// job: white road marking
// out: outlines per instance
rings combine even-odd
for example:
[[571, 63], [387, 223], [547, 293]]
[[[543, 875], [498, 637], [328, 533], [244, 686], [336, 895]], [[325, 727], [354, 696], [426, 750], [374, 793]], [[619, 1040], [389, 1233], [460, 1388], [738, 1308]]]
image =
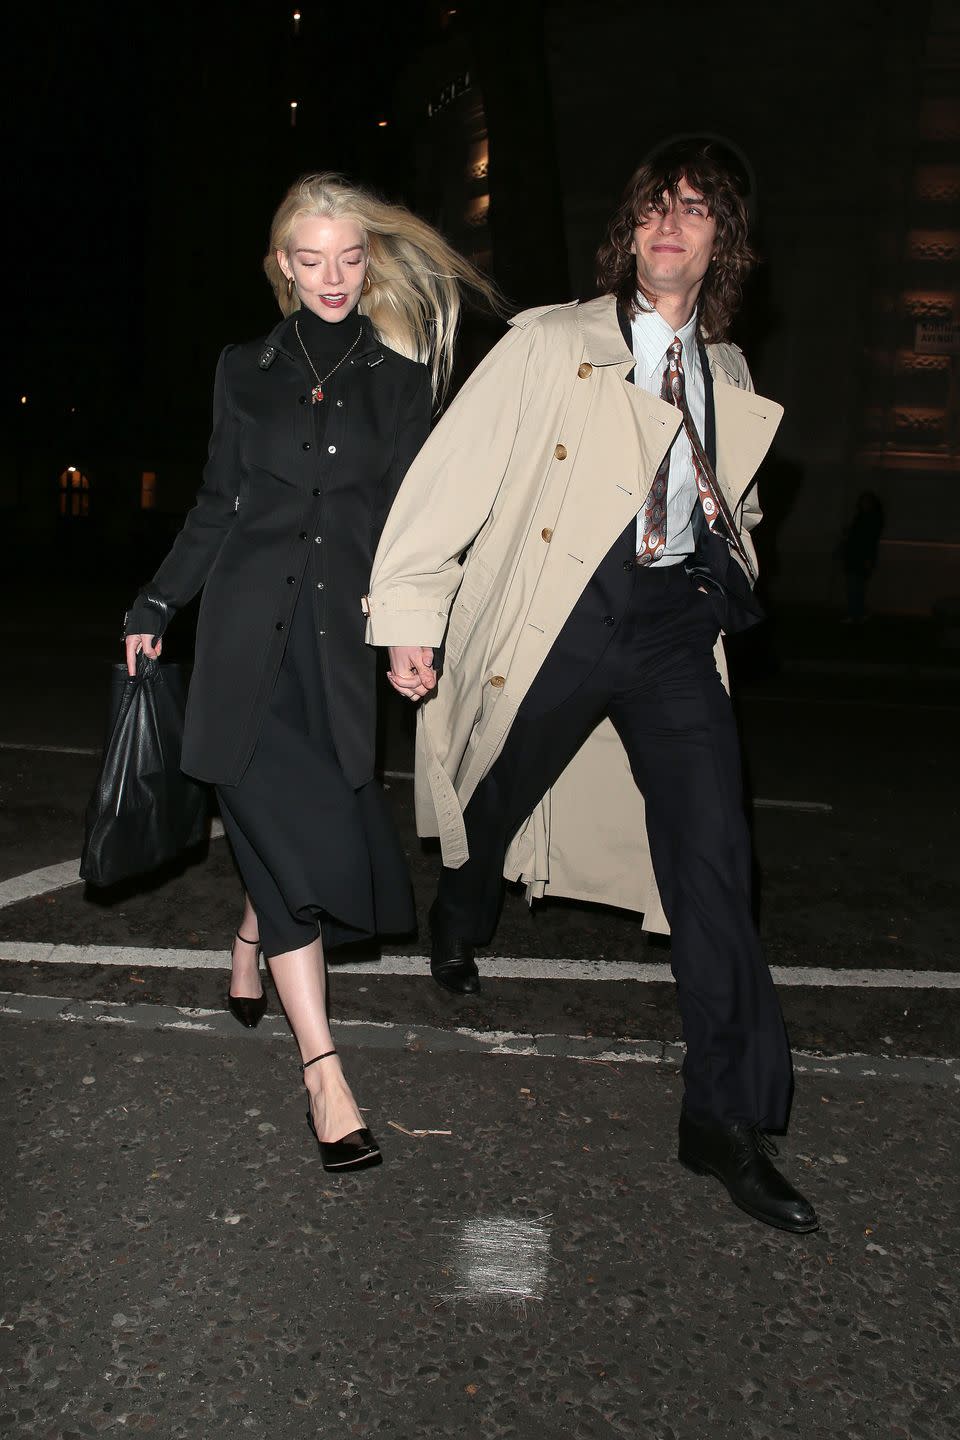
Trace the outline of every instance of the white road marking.
[[470, 1298], [497, 1298], [517, 1300], [542, 1299], [545, 1293], [550, 1256], [549, 1231], [542, 1221], [528, 1221], [502, 1217], [470, 1218], [462, 1223], [455, 1263], [460, 1278], [455, 1293]]
[[[0, 908], [4, 908], [25, 899], [29, 899], [77, 884], [83, 883], [79, 875], [80, 858], [36, 869], [0, 882]], [[210, 839], [215, 840], [225, 836], [221, 820], [212, 820], [210, 828]]]
[[[582, 1063], [624, 1063], [681, 1066], [685, 1051], [681, 1042], [660, 1040], [631, 1040], [597, 1036], [453, 1029], [356, 1019], [331, 1022], [335, 1042], [376, 1050], [389, 1049], [571, 1060]], [[149, 1031], [177, 1030], [222, 1036], [246, 1043], [282, 1042], [292, 1044], [291, 1032], [282, 1017], [268, 1015], [257, 1029], [240, 1031], [227, 1010], [106, 1001], [76, 1001], [61, 997], [0, 992], [0, 1015], [77, 1024], [126, 1024]], [[891, 1054], [870, 1055], [862, 1052], [823, 1053], [793, 1050], [794, 1068], [798, 1074], [890, 1078], [950, 1086], [960, 1085], [960, 1062], [957, 1058]]]
[[0, 883], [0, 908], [14, 904], [22, 900], [34, 897], [79, 883], [79, 859], [74, 859], [62, 863], [48, 866], [17, 876]]
[[[0, 939], [0, 960], [38, 964], [95, 965], [116, 967], [225, 970], [228, 965], [228, 947], [212, 950], [61, 944]], [[669, 964], [622, 961], [493, 957], [480, 959], [481, 974], [488, 979], [561, 980], [569, 982], [632, 981], [643, 983], [673, 983]], [[919, 989], [960, 990], [960, 972], [893, 969], [835, 969], [827, 967], [773, 966], [770, 971], [777, 985], [824, 988]], [[377, 960], [331, 962], [332, 973], [366, 976], [426, 976], [429, 972], [429, 958], [424, 955], [384, 955]]]

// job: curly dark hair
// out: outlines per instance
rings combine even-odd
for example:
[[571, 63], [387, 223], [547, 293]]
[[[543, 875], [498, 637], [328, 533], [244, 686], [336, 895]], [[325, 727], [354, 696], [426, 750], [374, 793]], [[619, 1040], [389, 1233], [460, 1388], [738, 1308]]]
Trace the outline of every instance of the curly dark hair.
[[[715, 253], [706, 274], [698, 301], [699, 328], [704, 340], [717, 341], [725, 339], [741, 298], [743, 282], [757, 258], [748, 241], [749, 180], [744, 169], [733, 152], [717, 140], [686, 138], [671, 142], [654, 152], [638, 169], [627, 184], [620, 204], [609, 223], [606, 238], [597, 251], [597, 286], [602, 293], [613, 294], [632, 320], [637, 311], [638, 285], [635, 257], [630, 248], [635, 230], [644, 215], [663, 208], [665, 194], [678, 200], [681, 176], [703, 197], [717, 225]], [[641, 291], [647, 301], [654, 305], [657, 296]]]

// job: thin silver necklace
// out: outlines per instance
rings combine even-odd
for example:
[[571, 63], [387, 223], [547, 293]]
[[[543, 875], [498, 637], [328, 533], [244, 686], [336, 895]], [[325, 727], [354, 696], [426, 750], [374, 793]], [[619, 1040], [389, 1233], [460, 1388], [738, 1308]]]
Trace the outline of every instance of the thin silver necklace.
[[300, 333], [298, 321], [295, 320], [295, 332], [299, 343], [316, 382], [311, 391], [312, 400], [314, 404], [320, 403], [324, 398], [323, 385], [345, 361], [356, 347], [363, 333], [361, 328], [352, 344], [337, 363], [326, 376], [320, 377], [311, 359]]

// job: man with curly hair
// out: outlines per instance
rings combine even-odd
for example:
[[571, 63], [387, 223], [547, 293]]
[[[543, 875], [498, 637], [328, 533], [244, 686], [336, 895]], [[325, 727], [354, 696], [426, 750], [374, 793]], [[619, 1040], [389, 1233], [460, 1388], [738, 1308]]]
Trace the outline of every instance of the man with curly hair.
[[634, 908], [650, 930], [668, 930], [686, 1051], [678, 1159], [693, 1172], [717, 1176], [739, 1207], [760, 1221], [801, 1234], [818, 1226], [815, 1210], [772, 1164], [769, 1133], [786, 1127], [792, 1090], [791, 1060], [780, 1009], [751, 914], [751, 846], [743, 810], [740, 757], [718, 636], [756, 622], [756, 556], [749, 533], [760, 517], [754, 479], [783, 411], [755, 394], [746, 361], [726, 336], [751, 259], [744, 179], [729, 151], [712, 140], [685, 139], [662, 146], [632, 176], [598, 255], [599, 299], [525, 312], [470, 379], [411, 467], [383, 532], [366, 603], [369, 643], [389, 646], [393, 687], [422, 705], [418, 723], [417, 806], [420, 833], [440, 835], [444, 866], [432, 912], [432, 976], [446, 989], [465, 996], [480, 989], [474, 947], [488, 943], [497, 924], [504, 878], [525, 880], [530, 896], [558, 894]]

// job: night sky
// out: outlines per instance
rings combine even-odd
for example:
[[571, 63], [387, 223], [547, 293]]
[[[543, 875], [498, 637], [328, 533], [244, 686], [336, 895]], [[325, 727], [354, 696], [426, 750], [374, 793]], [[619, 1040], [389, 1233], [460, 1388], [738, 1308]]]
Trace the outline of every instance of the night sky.
[[[366, 0], [361, 8], [302, 3], [299, 37], [294, 34], [294, 4], [260, 0], [251, 3], [65, 4], [17, 7], [9, 52], [18, 56], [11, 97], [16, 140], [13, 162], [18, 233], [7, 232], [16, 348], [5, 389], [5, 429], [18, 415], [20, 393], [29, 394], [30, 428], [66, 430], [86, 446], [102, 447], [109, 427], [111, 448], [140, 449], [171, 416], [151, 403], [170, 367], [211, 363], [220, 345], [261, 332], [277, 318], [273, 300], [258, 272], [272, 212], [289, 183], [307, 169], [335, 168], [402, 198], [406, 156], [394, 129], [376, 124], [391, 119], [395, 84], [409, 58], [437, 33], [439, 6]], [[290, 100], [298, 99], [296, 129], [290, 126]], [[185, 411], [206, 410], [192, 398]]]

